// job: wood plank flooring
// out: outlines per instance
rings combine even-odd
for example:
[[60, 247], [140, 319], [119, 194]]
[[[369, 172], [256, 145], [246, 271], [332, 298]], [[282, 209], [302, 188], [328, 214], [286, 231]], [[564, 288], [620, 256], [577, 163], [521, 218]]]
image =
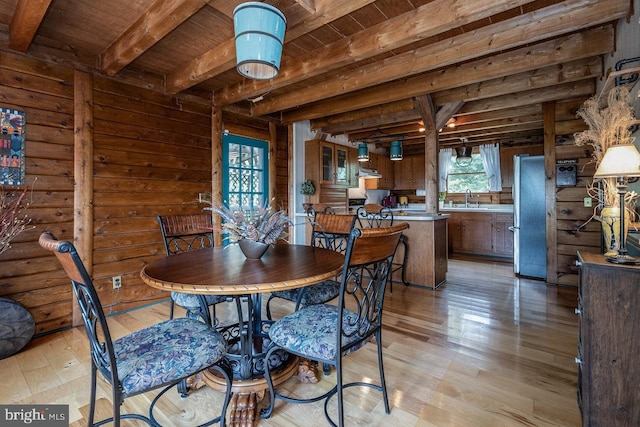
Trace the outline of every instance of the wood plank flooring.
[[[539, 281], [514, 278], [510, 264], [450, 260], [447, 285], [436, 291], [394, 284], [393, 291], [385, 300], [384, 358], [392, 414], [386, 416], [378, 391], [347, 388], [345, 408], [347, 425], [390, 426], [576, 426], [582, 424], [576, 398], [577, 369], [574, 363], [577, 346], [576, 288], [550, 287]], [[88, 346], [83, 330], [77, 328], [32, 340], [25, 350], [0, 362], [0, 403], [64, 403], [70, 405], [71, 426], [85, 426], [90, 386]], [[185, 426], [203, 422], [215, 414], [221, 401], [221, 395], [205, 387], [182, 399], [171, 390], [157, 407], [156, 417], [166, 426]], [[326, 426], [322, 402], [310, 405], [294, 405], [278, 400], [272, 419], [259, 421], [260, 426]], [[168, 302], [114, 316], [109, 319], [112, 334], [117, 337], [168, 317]], [[346, 358], [344, 371], [347, 380], [378, 380], [375, 345], [369, 345]], [[290, 393], [304, 395], [319, 388], [330, 388], [336, 380], [333, 374], [314, 385], [303, 385], [294, 377], [280, 387]], [[100, 399], [97, 410], [97, 419], [108, 417], [110, 410], [110, 390], [98, 379]], [[143, 411], [153, 397], [152, 393], [127, 399], [123, 412]], [[286, 313], [293, 307], [285, 303], [275, 303], [274, 318]], [[219, 317], [225, 317], [231, 310], [223, 305], [218, 308]], [[143, 425], [137, 422], [126, 421], [124, 425]]]

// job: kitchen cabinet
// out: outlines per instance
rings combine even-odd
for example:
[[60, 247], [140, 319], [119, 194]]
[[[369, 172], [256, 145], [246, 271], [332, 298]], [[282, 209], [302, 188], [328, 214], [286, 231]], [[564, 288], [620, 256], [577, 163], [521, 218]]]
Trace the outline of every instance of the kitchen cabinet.
[[379, 154], [377, 164], [377, 170], [381, 175], [382, 177], [378, 179], [378, 189], [383, 189], [394, 190], [394, 161], [387, 157]]
[[578, 298], [579, 333], [577, 357], [578, 369], [578, 402], [582, 414], [583, 426], [640, 426], [640, 364], [638, 363], [640, 351], [640, 335], [637, 330], [640, 320], [640, 267], [609, 264], [601, 254], [578, 252], [580, 284]]
[[500, 148], [501, 179], [502, 187], [513, 187], [514, 169], [514, 155], [527, 154], [534, 156], [535, 155], [544, 155], [543, 145], [528, 145], [524, 146], [508, 147], [504, 146]]
[[305, 150], [305, 178], [326, 186], [337, 188], [347, 188], [351, 186], [357, 186], [357, 182], [351, 182], [351, 175], [349, 157], [349, 147], [344, 146], [325, 141], [315, 140], [306, 141]]
[[450, 216], [448, 223], [448, 235], [449, 251], [477, 255], [513, 258], [513, 234], [507, 228], [513, 225], [513, 215], [504, 213], [470, 212], [447, 212]]
[[462, 213], [460, 222], [461, 228], [460, 250], [464, 252], [483, 254], [492, 254], [492, 215], [488, 214]]
[[321, 171], [321, 184], [332, 184], [347, 187], [349, 182], [348, 159], [348, 148], [331, 143], [325, 142], [320, 142]]
[[393, 162], [394, 174], [394, 188], [397, 190], [406, 190], [425, 189], [425, 160], [424, 156], [408, 156], [400, 160]]
[[394, 168], [393, 163], [387, 156], [376, 153], [369, 153], [369, 162], [361, 162], [361, 167], [376, 170], [381, 176], [381, 178], [367, 180], [366, 188], [371, 189], [383, 189], [394, 190]]
[[513, 225], [513, 214], [493, 213], [493, 231], [492, 235], [493, 249], [493, 254], [500, 256], [513, 257], [514, 239], [513, 232], [509, 231], [509, 227]]
[[[378, 166], [378, 154], [376, 153], [369, 152], [369, 160], [367, 161], [359, 162], [361, 167], [368, 169], [372, 169], [377, 170]], [[357, 148], [356, 151], [357, 153]]]
[[358, 178], [359, 164], [357, 154], [357, 148], [348, 148], [348, 157], [349, 169], [348, 176], [349, 174], [348, 184], [350, 188], [354, 188], [359, 186]]

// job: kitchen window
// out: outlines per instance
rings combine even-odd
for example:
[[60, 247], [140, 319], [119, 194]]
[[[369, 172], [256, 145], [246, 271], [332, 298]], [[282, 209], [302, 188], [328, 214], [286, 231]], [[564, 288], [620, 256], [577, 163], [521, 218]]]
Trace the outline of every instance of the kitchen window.
[[488, 177], [484, 169], [483, 162], [479, 153], [472, 153], [472, 161], [470, 165], [462, 167], [457, 164], [454, 156], [451, 162], [449, 172], [447, 179], [447, 193], [465, 193], [468, 188], [473, 193], [485, 193], [489, 191]]

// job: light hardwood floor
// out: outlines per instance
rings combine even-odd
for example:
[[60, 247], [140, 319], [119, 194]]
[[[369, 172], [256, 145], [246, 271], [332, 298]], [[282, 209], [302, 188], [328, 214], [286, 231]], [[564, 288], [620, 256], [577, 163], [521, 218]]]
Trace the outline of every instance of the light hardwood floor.
[[[576, 289], [550, 286], [538, 281], [515, 278], [509, 264], [450, 260], [447, 285], [436, 291], [394, 284], [394, 292], [385, 299], [384, 359], [392, 414], [385, 415], [379, 392], [357, 388], [346, 389], [346, 425], [388, 426], [579, 426], [581, 421], [576, 398], [577, 369], [574, 363], [577, 345]], [[84, 330], [76, 328], [32, 340], [25, 350], [0, 362], [0, 403], [64, 403], [70, 405], [71, 426], [86, 426], [89, 389], [89, 358]], [[204, 421], [218, 410], [222, 395], [205, 387], [182, 399], [172, 390], [157, 407], [157, 417], [166, 426], [192, 425]], [[258, 421], [263, 426], [327, 426], [321, 402], [311, 405], [294, 405], [278, 400], [272, 419]], [[111, 317], [109, 321], [115, 338], [168, 317], [168, 303], [163, 303]], [[374, 344], [369, 345], [346, 358], [344, 371], [347, 380], [378, 380]], [[291, 393], [304, 394], [314, 389], [330, 387], [336, 381], [333, 374], [314, 385], [303, 385], [294, 377], [282, 386]], [[97, 419], [108, 417], [110, 409], [110, 391], [99, 379], [100, 386]], [[152, 394], [127, 399], [123, 413], [141, 409], [148, 405]], [[275, 303], [274, 318], [292, 309], [285, 303]], [[219, 315], [225, 317], [226, 308], [218, 308]], [[141, 425], [127, 420], [124, 425]]]

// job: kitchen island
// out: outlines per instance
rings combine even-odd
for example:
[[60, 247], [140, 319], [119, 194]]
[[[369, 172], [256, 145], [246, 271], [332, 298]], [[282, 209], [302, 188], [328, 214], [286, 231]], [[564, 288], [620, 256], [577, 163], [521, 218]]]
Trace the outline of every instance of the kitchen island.
[[[446, 282], [446, 275], [448, 268], [447, 220], [450, 215], [442, 214], [430, 214], [414, 210], [395, 210], [394, 215], [394, 222], [408, 222], [410, 227], [403, 234], [407, 240], [407, 258], [405, 276], [405, 280], [410, 284], [436, 289]], [[400, 248], [396, 256], [396, 261], [403, 255]], [[394, 283], [399, 282], [399, 277], [394, 276]]]
[[[418, 209], [393, 209], [394, 223], [403, 222], [408, 222], [410, 227], [402, 233], [407, 241], [407, 260], [405, 270], [405, 279], [408, 284], [415, 285], [432, 289], [436, 289], [446, 282], [446, 275], [448, 268], [447, 220], [450, 215], [442, 214], [429, 214]], [[296, 214], [296, 224], [300, 224], [307, 219], [305, 214]], [[394, 262], [400, 262], [404, 254], [400, 245]], [[402, 284], [399, 272], [393, 275], [394, 284]], [[305, 243], [309, 243], [310, 231], [307, 220]]]

